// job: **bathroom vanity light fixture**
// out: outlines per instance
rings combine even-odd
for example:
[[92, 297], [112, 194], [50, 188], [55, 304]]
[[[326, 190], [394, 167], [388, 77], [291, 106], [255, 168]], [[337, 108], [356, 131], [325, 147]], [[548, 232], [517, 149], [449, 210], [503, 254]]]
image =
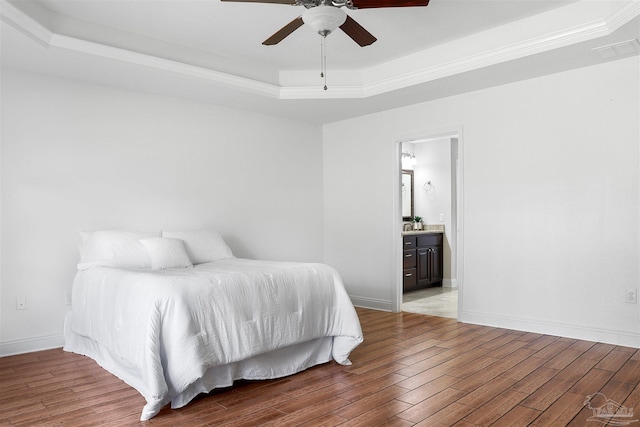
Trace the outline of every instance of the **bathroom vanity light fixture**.
[[402, 161], [406, 161], [405, 160], [409, 162], [409, 164], [414, 165], [416, 164], [416, 158], [414, 153], [404, 152], [402, 152]]

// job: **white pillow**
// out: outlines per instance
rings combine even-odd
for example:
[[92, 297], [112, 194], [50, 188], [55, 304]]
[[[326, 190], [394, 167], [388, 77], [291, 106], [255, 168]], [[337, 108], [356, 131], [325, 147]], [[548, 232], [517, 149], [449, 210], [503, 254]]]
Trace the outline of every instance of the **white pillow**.
[[140, 243], [140, 239], [160, 236], [161, 232], [136, 232], [113, 230], [101, 230], [92, 232], [80, 232], [81, 242], [79, 246], [80, 258], [80, 262], [77, 267], [82, 270], [97, 266], [106, 266], [124, 268], [151, 268], [151, 260], [144, 246]]
[[154, 270], [170, 268], [187, 268], [193, 266], [188, 255], [187, 255], [182, 239], [156, 237], [141, 239], [140, 242], [146, 249], [151, 259], [151, 268]]
[[173, 232], [163, 231], [162, 236], [166, 238], [174, 238], [181, 239], [184, 243], [185, 248], [189, 256], [191, 261], [194, 265], [213, 261], [221, 259], [233, 257], [232, 251], [226, 244], [218, 232], [209, 230]]

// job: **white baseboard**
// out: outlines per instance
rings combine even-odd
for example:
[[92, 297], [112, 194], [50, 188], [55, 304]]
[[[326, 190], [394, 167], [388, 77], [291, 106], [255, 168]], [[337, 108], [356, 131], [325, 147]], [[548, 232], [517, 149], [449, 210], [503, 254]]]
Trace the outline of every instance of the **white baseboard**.
[[54, 335], [17, 340], [0, 342], [0, 357], [33, 352], [55, 348], [63, 347], [64, 343], [64, 336], [61, 334], [57, 335]]
[[636, 348], [640, 348], [640, 332], [614, 330], [603, 328], [596, 328], [570, 324], [554, 323], [531, 319], [525, 319], [509, 317], [502, 317], [484, 313], [463, 311], [458, 314], [458, 321], [467, 323], [508, 329], [570, 338]]
[[391, 312], [392, 310], [392, 305], [391, 301], [370, 298], [350, 295], [350, 298], [354, 306], [358, 307]]
[[442, 287], [452, 288], [456, 288], [458, 287], [457, 283], [457, 279], [443, 279], [442, 283]]
[[[484, 313], [463, 311], [458, 313], [458, 321], [460, 322], [508, 329], [563, 337], [623, 346], [635, 348], [640, 348], [640, 332], [614, 330], [602, 328], [593, 328], [570, 324], [553, 323], [532, 319], [525, 319], [509, 317], [502, 317]], [[390, 301], [356, 296], [350, 296], [354, 306], [384, 311], [392, 311], [392, 305]]]

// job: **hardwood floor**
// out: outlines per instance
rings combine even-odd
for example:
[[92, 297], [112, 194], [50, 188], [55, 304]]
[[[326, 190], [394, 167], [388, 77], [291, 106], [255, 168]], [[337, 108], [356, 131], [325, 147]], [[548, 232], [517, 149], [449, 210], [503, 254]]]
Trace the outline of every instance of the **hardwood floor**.
[[[635, 413], [631, 420], [640, 419], [640, 349], [459, 323], [455, 320], [409, 313], [398, 314], [358, 309], [366, 341], [351, 354], [352, 366], [341, 366], [333, 362], [278, 380], [238, 383], [234, 387], [199, 398], [179, 410], [164, 409], [153, 419], [144, 423], [138, 421], [144, 400], [137, 392], [87, 358], [58, 349], [0, 358], [0, 426], [118, 426], [137, 425], [172, 426], [379, 426], [603, 426], [605, 422], [587, 421], [594, 412], [583, 405], [588, 395], [598, 392]], [[595, 396], [592, 405], [599, 406], [605, 402], [603, 396]], [[640, 420], [628, 425], [640, 427]]]

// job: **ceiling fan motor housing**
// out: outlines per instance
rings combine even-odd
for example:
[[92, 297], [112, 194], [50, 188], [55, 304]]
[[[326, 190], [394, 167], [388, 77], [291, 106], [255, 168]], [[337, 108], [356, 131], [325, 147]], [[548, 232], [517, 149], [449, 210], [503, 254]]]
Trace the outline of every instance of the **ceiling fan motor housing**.
[[346, 13], [341, 9], [339, 7], [329, 6], [323, 4], [306, 10], [302, 15], [303, 21], [321, 35], [325, 37], [344, 23], [347, 17]]

